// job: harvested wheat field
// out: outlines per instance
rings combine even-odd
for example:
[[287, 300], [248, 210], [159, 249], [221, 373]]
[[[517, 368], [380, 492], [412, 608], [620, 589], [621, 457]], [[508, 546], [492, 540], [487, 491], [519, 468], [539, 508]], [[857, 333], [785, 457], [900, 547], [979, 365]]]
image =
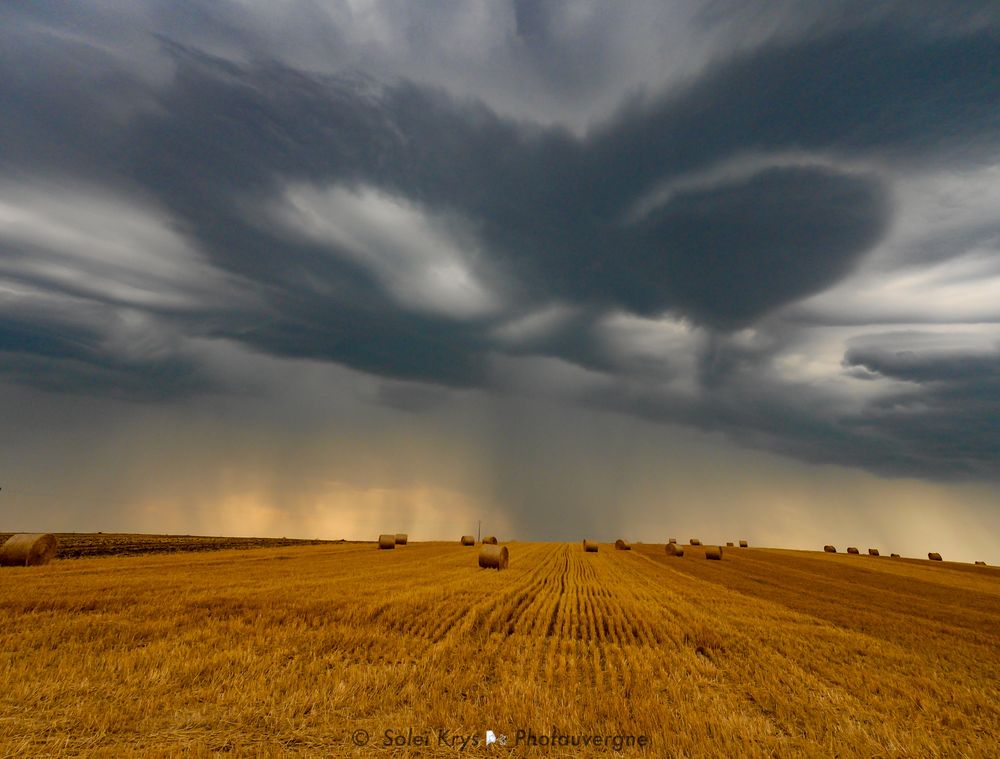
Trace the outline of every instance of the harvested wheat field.
[[[667, 556], [663, 544], [635, 544], [633, 550], [585, 554], [578, 544], [511, 543], [507, 572], [480, 570], [475, 555], [456, 543], [410, 543], [404, 551], [377, 551], [368, 543], [54, 561], [46, 566], [0, 569], [1, 647], [6, 678], [0, 701], [0, 756], [161, 755], [455, 756], [467, 736], [466, 755], [582, 757], [613, 752], [614, 736], [644, 736], [649, 744], [623, 747], [622, 754], [639, 756], [990, 756], [1000, 744], [1000, 569], [926, 561], [862, 562], [844, 555], [755, 549], [726, 552], [721, 561]], [[613, 747], [559, 747], [560, 736], [602, 735]], [[525, 746], [519, 730], [549, 737], [555, 728], [557, 747]], [[487, 729], [506, 737], [506, 745], [483, 746]]]

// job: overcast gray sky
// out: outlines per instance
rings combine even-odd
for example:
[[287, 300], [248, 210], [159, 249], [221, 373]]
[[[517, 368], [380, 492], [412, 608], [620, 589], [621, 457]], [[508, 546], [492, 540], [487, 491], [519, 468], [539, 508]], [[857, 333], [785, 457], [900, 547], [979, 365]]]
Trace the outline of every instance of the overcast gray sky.
[[127, 530], [368, 538], [381, 531], [407, 530], [416, 538], [454, 538], [482, 519], [492, 532], [525, 539], [664, 539], [667, 534], [805, 547], [831, 542], [1000, 562], [1000, 7], [994, 2], [700, 2], [252, 0], [93, 0], [0, 4], [0, 504], [3, 529]]

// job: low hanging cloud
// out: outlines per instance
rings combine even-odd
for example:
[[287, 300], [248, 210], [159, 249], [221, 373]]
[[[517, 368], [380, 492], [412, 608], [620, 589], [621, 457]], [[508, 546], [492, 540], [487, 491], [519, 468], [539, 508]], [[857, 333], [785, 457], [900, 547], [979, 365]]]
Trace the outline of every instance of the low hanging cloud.
[[[209, 370], [203, 354], [212, 342], [287, 360], [330, 362], [379, 377], [389, 406], [420, 408], [446, 392], [543, 395], [573, 404], [723, 433], [745, 444], [805, 459], [922, 476], [996, 478], [995, 348], [967, 347], [961, 335], [962, 299], [919, 307], [948, 280], [978, 269], [977, 316], [987, 313], [1000, 257], [989, 195], [969, 217], [940, 224], [920, 199], [940, 195], [945, 182], [1000, 166], [1000, 13], [989, 3], [971, 3], [947, 17], [926, 4], [892, 4], [873, 12], [845, 2], [776, 11], [744, 3], [741, 19], [729, 3], [683, 4], [668, 17], [645, 5], [632, 10], [521, 2], [428, 8], [451, 24], [468, 49], [446, 56], [430, 27], [401, 27], [377, 4], [360, 14], [296, 4], [287, 17], [303, 44], [276, 35], [274, 14], [259, 6], [241, 17], [230, 4], [181, 6], [82, 6], [66, 17], [40, 5], [0, 9], [0, 347], [6, 379], [71, 393], [181, 398], [226, 390], [226, 379]], [[677, 22], [703, 42], [693, 65], [670, 67], [645, 19]], [[901, 331], [919, 312], [938, 325], [939, 353]], [[474, 62], [483, 44], [496, 54], [499, 75]], [[748, 31], [738, 46], [725, 43], [741, 23]], [[629, 93], [611, 87], [618, 73], [633, 84]], [[413, 50], [438, 50], [425, 61]]]

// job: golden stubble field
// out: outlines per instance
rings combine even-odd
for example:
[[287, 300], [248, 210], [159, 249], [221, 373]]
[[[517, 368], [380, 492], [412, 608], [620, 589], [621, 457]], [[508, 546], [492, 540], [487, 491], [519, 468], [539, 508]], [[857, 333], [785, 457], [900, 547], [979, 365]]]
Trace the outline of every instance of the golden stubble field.
[[[623, 751], [635, 756], [996, 756], [1000, 747], [1000, 570], [954, 564], [762, 549], [727, 549], [722, 562], [709, 562], [694, 548], [682, 559], [666, 557], [662, 545], [637, 545], [627, 553], [602, 544], [598, 553], [583, 553], [580, 544], [512, 543], [508, 572], [476, 569], [477, 550], [456, 544], [418, 543], [384, 552], [367, 543], [56, 561], [45, 567], [0, 569], [0, 667], [0, 756], [203, 756], [225, 751], [235, 755], [382, 756], [589, 756], [609, 749], [515, 746], [516, 732], [646, 736], [652, 745]], [[387, 729], [405, 739], [410, 729], [430, 746], [385, 747]], [[447, 740], [474, 734], [465, 751], [439, 742], [439, 729]], [[487, 728], [507, 737], [507, 746], [482, 744]]]

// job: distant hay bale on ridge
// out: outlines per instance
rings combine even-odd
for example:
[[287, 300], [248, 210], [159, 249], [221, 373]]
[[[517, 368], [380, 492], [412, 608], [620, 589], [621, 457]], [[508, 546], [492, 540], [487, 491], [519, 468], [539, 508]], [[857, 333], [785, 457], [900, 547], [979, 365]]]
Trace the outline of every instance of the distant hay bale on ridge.
[[684, 557], [684, 550], [674, 542], [666, 544], [665, 549], [668, 556]]
[[853, 546], [847, 548], [847, 552], [848, 554], [859, 555], [859, 552], [860, 553], [858, 548]]
[[586, 552], [598, 552], [598, 543], [595, 541], [591, 541], [584, 539], [583, 542], [583, 550]]
[[942, 561], [942, 558], [940, 554], [936, 552], [928, 552], [928, 559], [934, 561]]
[[727, 542], [726, 545], [728, 547], [734, 547], [734, 543], [732, 542]]
[[747, 548], [748, 546], [748, 541], [744, 539], [740, 539], [742, 540], [739, 540], [739, 547], [743, 548]]
[[466, 546], [474, 546], [476, 541], [474, 536], [470, 535], [463, 535], [460, 540], [461, 545]]
[[616, 539], [615, 546], [616, 550], [631, 550], [631, 546], [622, 539]]
[[480, 548], [478, 560], [479, 567], [492, 569], [503, 570], [508, 568], [509, 558], [508, 548], [505, 546], [500, 546], [496, 544], [484, 544]]
[[880, 554], [879, 549], [875, 548], [869, 548], [867, 553], [871, 556], [877, 557], [881, 555]]
[[722, 560], [723, 550], [721, 546], [710, 546], [705, 548], [705, 555], [706, 559], [713, 560]]
[[892, 558], [900, 558], [900, 554], [898, 553], [891, 553], [890, 556]]
[[831, 553], [836, 553], [837, 549], [832, 545], [825, 545], [824, 548], [824, 552]]
[[984, 561], [975, 561], [975, 565], [980, 566], [987, 566], [987, 563]]
[[677, 539], [675, 538], [669, 538], [668, 543], [672, 544], [676, 544], [677, 543]]
[[482, 539], [482, 544], [488, 544], [497, 545], [499, 540], [494, 536], [487, 536]]
[[42, 534], [35, 533], [33, 534], [15, 534], [10, 536], [0, 548], [0, 566], [37, 566], [46, 564], [57, 554], [58, 544], [54, 535], [46, 533]]
[[394, 536], [396, 545], [406, 545], [408, 541], [408, 534], [397, 534]]
[[378, 548], [381, 550], [394, 549], [396, 545], [396, 536], [393, 534], [380, 534], [378, 542]]
[[699, 546], [702, 544], [701, 543], [700, 539], [696, 538], [691, 538], [689, 542], [691, 546]]

